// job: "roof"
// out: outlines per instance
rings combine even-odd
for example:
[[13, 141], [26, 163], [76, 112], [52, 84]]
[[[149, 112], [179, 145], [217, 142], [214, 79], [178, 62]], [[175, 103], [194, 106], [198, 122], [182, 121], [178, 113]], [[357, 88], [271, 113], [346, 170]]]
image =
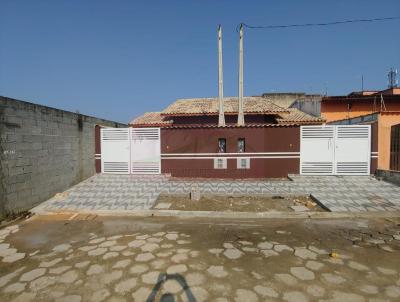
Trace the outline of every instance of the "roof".
[[294, 124], [292, 123], [301, 124], [308, 124], [313, 123], [320, 124], [326, 121], [320, 117], [316, 117], [299, 110], [295, 108], [288, 108], [289, 112], [290, 113], [286, 113], [280, 114], [280, 118], [277, 118], [278, 123], [281, 124]]
[[295, 102], [314, 101], [321, 101], [322, 95], [316, 94], [307, 94], [303, 92], [289, 92], [287, 93], [283, 92], [280, 92], [276, 93], [263, 93], [261, 96], [270, 100], [275, 104], [283, 108], [290, 108]]
[[327, 96], [322, 98], [322, 102], [350, 102], [348, 101], [367, 102], [380, 101], [382, 96], [385, 102], [386, 101], [400, 101], [400, 94], [386, 94], [376, 93], [378, 94], [366, 95], [359, 95], [337, 96]]
[[360, 96], [377, 95], [381, 95], [379, 94], [386, 95], [399, 95], [400, 93], [400, 88], [396, 87], [392, 87], [384, 90], [379, 91], [367, 90], [355, 92], [350, 93], [349, 96]]
[[[218, 98], [195, 98], [191, 99], [178, 99], [164, 110], [160, 115], [169, 116], [192, 115], [218, 115]], [[275, 104], [266, 98], [262, 97], [243, 97], [244, 109], [244, 114], [255, 114], [259, 113], [268, 114], [276, 114], [289, 111]], [[230, 114], [238, 114], [238, 97], [224, 97], [224, 114], [228, 115]]]
[[305, 96], [305, 93], [301, 92], [290, 92], [286, 93], [282, 92], [279, 92], [275, 93], [263, 93], [261, 96], [270, 100], [275, 104], [283, 108], [289, 108], [294, 102], [300, 98]]
[[192, 124], [186, 125], [174, 125], [166, 127], [163, 128], [166, 129], [184, 129], [205, 128], [256, 128], [277, 127], [292, 127], [299, 126], [299, 123], [292, 123], [276, 124], [266, 123], [264, 124], [247, 124], [239, 126], [236, 124], [228, 124], [226, 125], [221, 127], [216, 124], [202, 124], [190, 125]]
[[161, 116], [161, 112], [147, 112], [140, 116], [134, 119], [129, 123], [130, 125], [141, 126], [163, 126], [167, 125], [172, 124], [172, 120], [169, 119], [165, 117]]
[[398, 87], [393, 87], [382, 91], [380, 92], [384, 95], [400, 95], [400, 88]]
[[356, 91], [352, 92], [347, 96], [364, 96], [373, 95], [379, 92], [380, 91], [372, 90], [364, 90], [362, 91]]
[[[326, 121], [321, 118], [310, 115], [299, 110], [295, 108], [288, 108], [287, 112], [279, 113], [279, 117], [277, 119], [278, 124], [247, 124], [244, 126], [253, 127], [262, 127], [276, 125], [288, 125], [311, 124], [320, 124]], [[129, 124], [133, 126], [140, 127], [149, 127], [153, 126], [170, 127], [176, 128], [199, 127], [218, 127], [218, 125], [193, 125], [174, 125], [173, 120], [168, 117], [162, 116], [161, 112], [147, 112], [141, 116], [131, 121]], [[237, 127], [237, 125], [227, 125], [224, 127]]]

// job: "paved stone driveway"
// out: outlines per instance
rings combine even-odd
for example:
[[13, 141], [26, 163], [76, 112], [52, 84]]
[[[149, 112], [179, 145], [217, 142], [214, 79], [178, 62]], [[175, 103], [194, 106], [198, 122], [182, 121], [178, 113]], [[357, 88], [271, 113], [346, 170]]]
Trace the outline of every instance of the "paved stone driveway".
[[313, 221], [306, 220], [284, 221], [267, 221], [264, 225], [253, 222], [234, 223], [202, 220], [194, 222], [151, 218], [126, 218], [116, 217], [91, 220], [68, 220], [53, 221], [44, 216], [0, 230], [0, 301], [21, 302], [37, 301], [78, 302], [90, 301], [102, 302], [188, 301], [192, 302], [215, 301], [255, 302], [264, 301], [289, 302], [392, 302], [400, 300], [400, 268], [398, 264], [400, 253], [400, 235], [399, 222], [355, 220]]
[[208, 181], [184, 181], [174, 180], [167, 182], [163, 188], [163, 193], [188, 193], [192, 187], [197, 188], [203, 193], [220, 194], [300, 194], [311, 194], [326, 208], [333, 212], [348, 211], [356, 212], [363, 211], [386, 211], [400, 210], [400, 187], [374, 178], [369, 176], [310, 176], [290, 175], [291, 181], [270, 180], [266, 181], [224, 181], [220, 180]]
[[400, 187], [384, 181], [380, 181], [372, 177], [367, 176], [363, 177], [357, 176], [343, 176], [339, 177], [335, 176], [331, 177], [327, 176], [291, 176], [298, 189], [311, 194], [328, 209], [333, 212], [348, 211], [356, 212], [361, 211], [387, 211], [400, 210]]
[[400, 187], [368, 176], [304, 176], [294, 175], [290, 176], [293, 181], [277, 180], [258, 181], [254, 180], [182, 180], [170, 178], [163, 176], [144, 176], [99, 174], [94, 176], [63, 193], [58, 195], [33, 210], [37, 212], [41, 211], [94, 210], [113, 211], [134, 210], [146, 210], [152, 207], [160, 193], [170, 193], [174, 194], [189, 193], [192, 188], [198, 188], [202, 193], [217, 194], [292, 194], [307, 195], [311, 194], [325, 207], [331, 211], [351, 211], [355, 212], [364, 211], [387, 211], [400, 210]]
[[59, 211], [99, 210], [107, 211], [138, 210], [149, 209], [154, 203], [160, 193], [161, 189], [167, 181], [167, 177], [162, 175], [158, 176], [113, 175], [111, 174], [97, 174], [62, 193], [57, 195], [33, 209], [34, 212]]

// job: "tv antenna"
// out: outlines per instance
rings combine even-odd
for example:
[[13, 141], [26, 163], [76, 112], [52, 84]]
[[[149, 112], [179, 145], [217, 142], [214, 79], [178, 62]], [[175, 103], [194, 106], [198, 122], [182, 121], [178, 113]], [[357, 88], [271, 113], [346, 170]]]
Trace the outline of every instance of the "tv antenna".
[[393, 88], [397, 87], [398, 83], [397, 76], [397, 69], [391, 68], [389, 72], [388, 73], [388, 86], [389, 88]]

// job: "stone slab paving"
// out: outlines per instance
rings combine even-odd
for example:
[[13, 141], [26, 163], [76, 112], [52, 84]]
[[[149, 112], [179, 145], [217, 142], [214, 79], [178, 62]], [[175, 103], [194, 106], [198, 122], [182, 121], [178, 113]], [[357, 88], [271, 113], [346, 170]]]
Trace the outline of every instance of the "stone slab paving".
[[373, 177], [367, 176], [306, 176], [292, 175], [291, 177], [298, 188], [310, 193], [316, 199], [325, 207], [334, 212], [347, 211], [355, 212], [364, 211], [393, 211], [400, 210], [400, 187], [384, 181], [380, 181]]
[[[308, 302], [316, 301], [335, 302], [392, 302], [400, 300], [400, 267], [398, 261], [400, 254], [400, 241], [393, 237], [400, 234], [400, 221], [335, 220], [317, 221], [304, 220], [267, 222], [260, 225], [254, 222], [235, 224], [208, 221], [186, 222], [163, 219], [150, 218], [105, 218], [87, 221], [76, 219], [66, 221], [39, 217], [15, 226], [0, 230], [0, 244], [5, 244], [3, 250], [15, 249], [7, 254], [23, 253], [26, 257], [9, 262], [4, 261], [5, 257], [0, 256], [0, 301], [18, 302], [42, 301], [94, 301], [116, 302], [144, 301], [225, 301], [248, 302], [255, 301]], [[115, 257], [106, 257], [110, 253], [115, 253]], [[200, 227], [209, 231], [199, 231]]]
[[198, 188], [202, 194], [295, 194], [301, 195], [304, 194], [311, 195], [327, 209], [334, 212], [349, 211], [353, 212], [366, 211], [391, 211], [400, 210], [400, 187], [390, 183], [378, 180], [373, 177], [367, 176], [316, 176], [290, 175], [291, 181], [268, 180], [266, 181], [234, 181], [222, 180], [196, 181], [172, 180], [166, 183], [162, 192], [175, 194], [182, 193], [189, 193], [192, 188]]
[[98, 174], [78, 184], [66, 191], [57, 195], [33, 209], [34, 212], [59, 211], [99, 210], [120, 211], [126, 210], [130, 211], [135, 210], [142, 210], [151, 208], [154, 204], [168, 178], [163, 175], [148, 176], [126, 175]]
[[172, 194], [187, 194], [194, 188], [198, 190], [203, 194], [234, 194], [238, 195], [255, 194], [280, 195], [290, 194], [297, 195], [312, 195], [319, 203], [329, 210], [334, 212], [349, 211], [353, 212], [368, 211], [391, 211], [400, 210], [400, 187], [393, 184], [378, 180], [369, 176], [308, 176], [290, 175], [291, 180], [218, 180], [214, 179], [206, 180], [189, 180], [169, 178], [163, 175], [155, 176], [120, 175], [98, 174], [47, 201], [34, 209], [34, 212], [74, 211], [85, 210], [119, 211], [148, 210], [154, 205], [157, 198], [161, 193]]

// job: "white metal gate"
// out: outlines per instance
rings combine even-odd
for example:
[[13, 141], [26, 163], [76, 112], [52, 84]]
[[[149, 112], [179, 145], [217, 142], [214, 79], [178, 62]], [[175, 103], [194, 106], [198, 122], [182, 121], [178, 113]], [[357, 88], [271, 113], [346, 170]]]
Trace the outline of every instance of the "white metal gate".
[[333, 162], [334, 156], [334, 147], [333, 143], [335, 134], [334, 126], [302, 126], [301, 129], [300, 158], [300, 174], [324, 174], [326, 175], [333, 174], [334, 170], [334, 166]]
[[160, 133], [160, 128], [103, 128], [101, 131], [101, 161], [102, 173], [123, 174], [161, 174]]
[[102, 173], [125, 174], [129, 174], [130, 170], [130, 151], [129, 128], [101, 128], [101, 161]]
[[301, 126], [301, 133], [300, 162], [300, 174], [317, 175], [366, 175], [370, 174], [370, 164], [371, 134], [370, 125], [327, 125], [325, 126]]
[[345, 126], [339, 125], [336, 126], [335, 147], [335, 173], [339, 175], [366, 175], [370, 174], [371, 140], [371, 129], [370, 125], [353, 125]]
[[160, 128], [131, 128], [131, 174], [161, 174], [160, 133]]

